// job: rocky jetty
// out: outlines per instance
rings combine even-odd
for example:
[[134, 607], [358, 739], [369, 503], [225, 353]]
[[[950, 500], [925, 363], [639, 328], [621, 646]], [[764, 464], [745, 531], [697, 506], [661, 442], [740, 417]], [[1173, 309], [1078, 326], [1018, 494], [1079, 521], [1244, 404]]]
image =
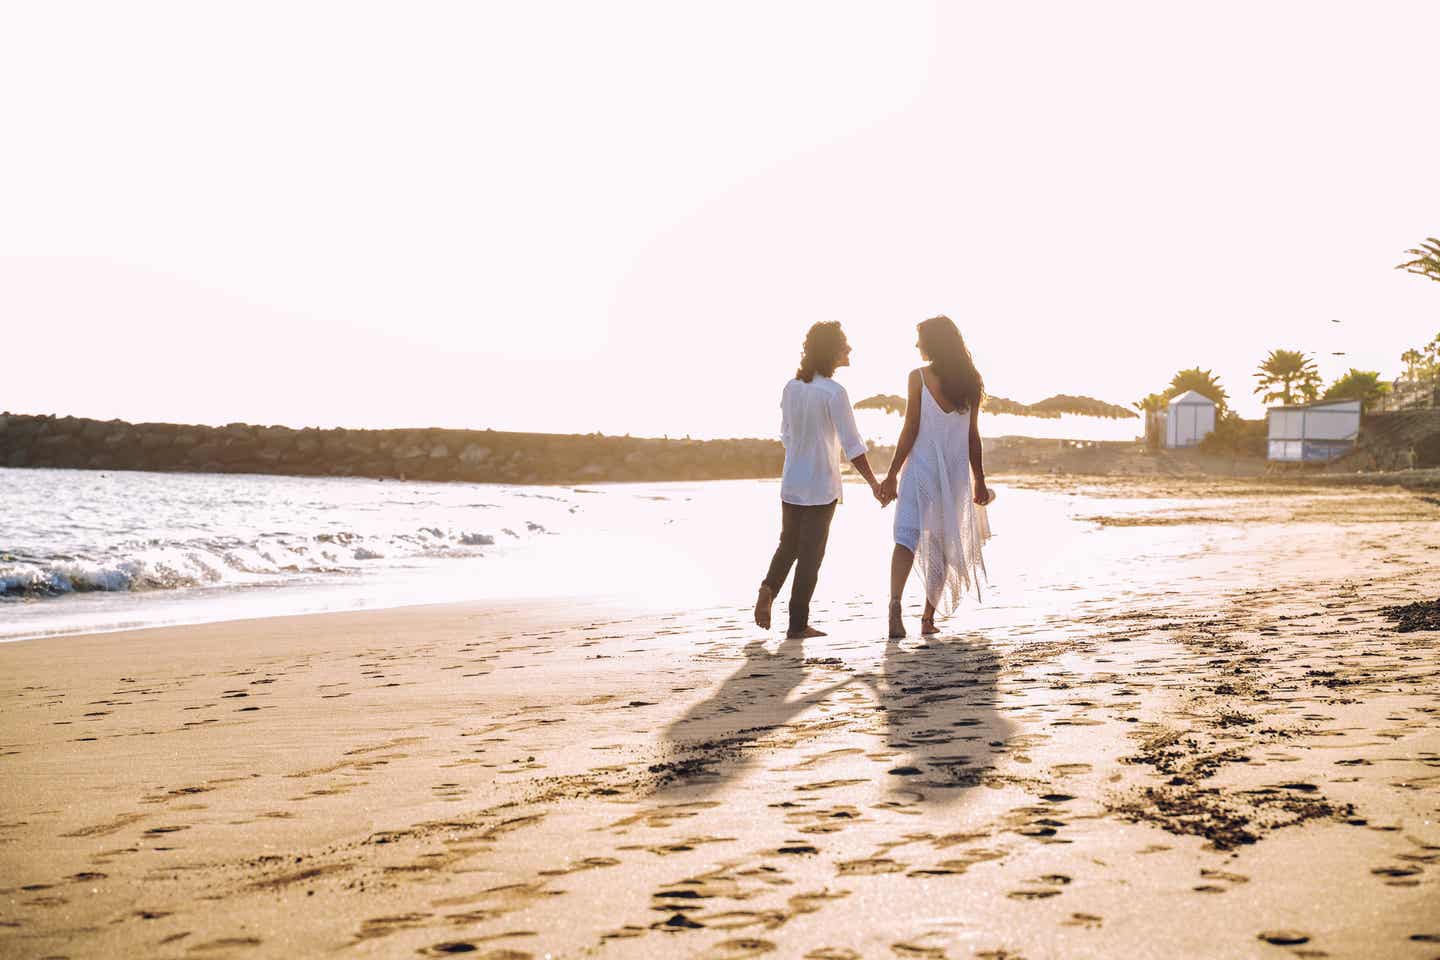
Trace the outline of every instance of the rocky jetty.
[[[518, 483], [558, 483], [774, 478], [781, 474], [785, 453], [779, 441], [762, 439], [688, 440], [438, 429], [352, 430], [234, 424], [218, 427], [2, 413], [0, 417], [0, 466], [280, 474]], [[1319, 481], [1341, 473], [1380, 483], [1374, 471], [1440, 465], [1440, 411], [1366, 416], [1356, 453], [1328, 464], [1272, 464], [1263, 458], [1213, 454], [1200, 450], [1148, 450], [1140, 441], [1077, 441], [1004, 436], [983, 441], [987, 473], [1132, 476], [1165, 475], [1257, 476], [1268, 474]], [[894, 447], [872, 445], [868, 457], [877, 473], [887, 469]], [[1420, 471], [1408, 471], [1406, 485], [1419, 484]]]
[[0, 466], [25, 467], [282, 474], [523, 483], [689, 480], [779, 477], [785, 455], [779, 441], [754, 439], [713, 440], [663, 439], [436, 429], [371, 430], [296, 428], [235, 423], [219, 427], [2, 413], [0, 417]]

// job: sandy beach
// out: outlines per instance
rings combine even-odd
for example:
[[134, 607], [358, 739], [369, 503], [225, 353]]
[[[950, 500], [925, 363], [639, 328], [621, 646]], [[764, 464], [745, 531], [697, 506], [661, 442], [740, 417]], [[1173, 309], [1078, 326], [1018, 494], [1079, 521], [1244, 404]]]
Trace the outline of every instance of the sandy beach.
[[[41, 639], [0, 645], [0, 957], [236, 957], [473, 955], [494, 960], [551, 957], [1027, 957], [1440, 957], [1440, 676], [1433, 629], [1399, 630], [1384, 608], [1437, 597], [1440, 529], [1420, 495], [1374, 492], [1327, 519], [1309, 502], [1295, 524], [1306, 576], [1179, 590], [1157, 581], [1152, 596], [1030, 622], [967, 628], [964, 608], [937, 639], [886, 641], [880, 597], [819, 591], [815, 619], [830, 635], [802, 643], [759, 632], [749, 621], [747, 595], [726, 608], [655, 613], [588, 601], [424, 606]], [[1154, 524], [1246, 523], [1253, 517], [1198, 509], [1157, 513]]]

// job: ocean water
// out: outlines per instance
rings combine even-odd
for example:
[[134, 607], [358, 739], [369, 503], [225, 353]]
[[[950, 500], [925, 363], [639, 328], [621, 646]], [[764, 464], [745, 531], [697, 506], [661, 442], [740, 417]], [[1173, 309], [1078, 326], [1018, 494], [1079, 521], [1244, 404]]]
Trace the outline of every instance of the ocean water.
[[[582, 596], [641, 608], [674, 609], [749, 604], [780, 530], [777, 480], [545, 487], [242, 475], [0, 469], [0, 640], [158, 625], [453, 601], [556, 603]], [[1347, 541], [1330, 525], [1289, 523], [1106, 525], [1093, 517], [1152, 517], [1180, 509], [1221, 515], [1236, 504], [1109, 490], [1033, 489], [995, 479], [1000, 496], [990, 513], [995, 535], [985, 553], [990, 583], [958, 615], [990, 626], [1062, 620], [1151, 599], [1202, 598], [1220, 590], [1305, 575], [1318, 552], [1342, 557]], [[880, 508], [863, 485], [851, 484], [837, 513], [816, 599], [817, 608], [853, 598], [885, 600], [892, 512]]]

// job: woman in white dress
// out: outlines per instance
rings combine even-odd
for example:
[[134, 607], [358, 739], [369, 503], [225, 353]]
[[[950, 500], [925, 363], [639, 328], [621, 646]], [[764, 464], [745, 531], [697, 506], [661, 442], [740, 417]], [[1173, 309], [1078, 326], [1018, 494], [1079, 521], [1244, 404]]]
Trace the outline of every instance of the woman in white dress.
[[905, 419], [890, 469], [880, 488], [884, 497], [897, 500], [890, 584], [889, 634], [892, 639], [905, 636], [900, 597], [912, 569], [917, 569], [926, 597], [921, 633], [927, 635], [938, 632], [933, 621], [938, 610], [943, 617], [952, 612], [964, 591], [973, 588], [979, 595], [979, 578], [985, 574], [981, 546], [991, 536], [985, 507], [994, 497], [985, 484], [977, 416], [984, 393], [983, 381], [956, 326], [947, 316], [937, 316], [918, 324], [918, 349], [928, 366], [910, 372]]

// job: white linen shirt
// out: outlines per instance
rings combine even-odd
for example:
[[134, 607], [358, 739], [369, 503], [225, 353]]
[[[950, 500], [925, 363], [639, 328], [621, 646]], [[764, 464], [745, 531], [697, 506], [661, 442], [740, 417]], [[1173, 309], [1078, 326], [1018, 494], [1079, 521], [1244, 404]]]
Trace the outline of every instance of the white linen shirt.
[[792, 378], [784, 388], [781, 401], [782, 416], [781, 437], [786, 452], [781, 485], [782, 502], [803, 506], [823, 505], [843, 499], [840, 466], [841, 452], [846, 460], [853, 460], [868, 451], [858, 432], [847, 392], [839, 382], [816, 374], [810, 383]]

